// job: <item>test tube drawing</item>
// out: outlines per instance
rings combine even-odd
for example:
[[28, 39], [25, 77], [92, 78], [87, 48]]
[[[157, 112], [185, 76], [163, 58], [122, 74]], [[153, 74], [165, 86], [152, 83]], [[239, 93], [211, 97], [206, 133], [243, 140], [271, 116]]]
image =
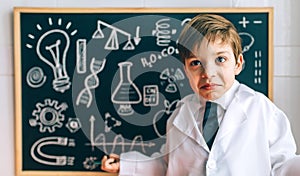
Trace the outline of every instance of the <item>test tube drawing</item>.
[[77, 71], [78, 73], [82, 73], [82, 74], [86, 72], [86, 39], [78, 39], [76, 43], [76, 65]]

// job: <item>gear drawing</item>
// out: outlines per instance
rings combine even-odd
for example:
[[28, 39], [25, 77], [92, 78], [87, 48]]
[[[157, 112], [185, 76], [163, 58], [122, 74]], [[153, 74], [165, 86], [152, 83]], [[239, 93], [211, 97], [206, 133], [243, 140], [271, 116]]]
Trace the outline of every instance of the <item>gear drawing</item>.
[[94, 157], [90, 156], [92, 157], [87, 157], [83, 163], [84, 168], [88, 170], [94, 170], [98, 165], [96, 163], [97, 157]]
[[42, 134], [48, 130], [49, 133], [53, 133], [55, 130], [55, 128], [60, 128], [63, 126], [64, 116], [65, 115], [61, 113], [64, 111], [68, 108], [68, 105], [65, 103], [58, 104], [58, 101], [49, 99], [44, 99], [44, 104], [42, 103], [38, 103], [36, 104], [36, 108], [32, 113], [32, 115], [36, 117], [31, 119], [30, 118], [29, 122], [32, 127], [39, 126], [39, 130]]

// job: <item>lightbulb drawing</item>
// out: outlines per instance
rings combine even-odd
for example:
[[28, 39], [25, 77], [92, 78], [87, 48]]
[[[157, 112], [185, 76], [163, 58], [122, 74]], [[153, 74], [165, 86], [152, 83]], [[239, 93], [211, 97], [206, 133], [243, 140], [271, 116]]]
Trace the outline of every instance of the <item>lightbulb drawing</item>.
[[[41, 35], [38, 40], [36, 46], [36, 51], [39, 58], [41, 60], [52, 68], [53, 74], [53, 79], [52, 84], [55, 91], [63, 93], [70, 88], [71, 83], [70, 78], [67, 73], [66, 66], [67, 54], [69, 50], [70, 43], [70, 39], [69, 35], [65, 30], [70, 28], [72, 22], [68, 22], [65, 29], [60, 29], [56, 28], [49, 30]], [[48, 18], [48, 22], [51, 27], [53, 24], [52, 18]], [[61, 26], [62, 22], [62, 18], [58, 18], [58, 26]], [[41, 31], [43, 29], [41, 25], [37, 24], [37, 29]], [[29, 33], [28, 37], [35, 40], [35, 36]], [[75, 29], [70, 35], [74, 35], [78, 32]], [[33, 48], [34, 47], [30, 44], [25, 45], [29, 48]]]

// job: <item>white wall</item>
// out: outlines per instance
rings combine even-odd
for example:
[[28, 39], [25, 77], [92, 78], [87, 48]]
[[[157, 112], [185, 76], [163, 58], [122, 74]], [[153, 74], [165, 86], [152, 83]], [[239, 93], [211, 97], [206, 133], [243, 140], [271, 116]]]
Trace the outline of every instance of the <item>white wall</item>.
[[297, 153], [300, 153], [300, 118], [298, 114], [300, 114], [300, 110], [299, 106], [300, 102], [300, 69], [297, 68], [300, 66], [300, 34], [297, 32], [300, 31], [300, 12], [298, 9], [300, 6], [300, 0], [221, 0], [212, 0], [208, 1], [200, 0], [136, 0], [109, 0], [99, 0], [95, 1], [91, 0], [53, 0], [49, 1], [37, 0], [2, 0], [0, 7], [0, 75], [0, 114], [0, 139], [1, 143], [0, 148], [0, 175], [7, 176], [14, 176], [14, 92], [13, 47], [13, 7], [18, 6], [43, 7], [256, 7], [267, 6], [274, 7], [275, 12], [274, 25], [274, 94], [274, 101], [289, 117], [296, 140], [299, 148]]

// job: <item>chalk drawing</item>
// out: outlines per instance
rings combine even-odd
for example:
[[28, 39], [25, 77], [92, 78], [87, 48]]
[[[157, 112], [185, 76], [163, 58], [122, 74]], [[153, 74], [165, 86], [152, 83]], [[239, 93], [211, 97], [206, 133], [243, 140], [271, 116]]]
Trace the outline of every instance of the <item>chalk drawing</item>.
[[37, 141], [32, 145], [30, 153], [33, 159], [37, 162], [45, 165], [58, 166], [74, 165], [74, 163], [75, 157], [71, 156], [61, 155], [62, 156], [55, 155], [51, 155], [43, 152], [47, 151], [46, 149], [42, 150], [43, 147], [47, 149], [47, 146], [60, 146], [71, 147], [75, 147], [75, 143], [74, 139], [70, 139], [66, 137], [57, 137], [53, 136], [51, 137], [46, 137], [42, 138]]
[[[134, 44], [131, 42], [131, 38], [132, 38], [131, 34], [114, 26], [107, 23], [101, 20], [98, 20], [97, 23], [97, 29], [94, 33], [92, 37], [92, 38], [97, 39], [101, 39], [105, 37], [101, 27], [104, 26], [111, 29], [112, 31], [105, 45], [104, 49], [107, 50], [117, 50], [119, 49], [118, 34], [121, 34], [126, 36], [127, 38], [127, 42], [123, 48], [123, 50], [134, 50], [135, 48]], [[136, 35], [134, 38], [135, 45], [138, 45], [141, 39], [139, 36], [140, 28], [141, 27], [137, 26], [136, 31]]]
[[79, 118], [69, 118], [67, 123], [66, 124], [67, 129], [72, 133], [74, 133], [81, 129], [82, 126], [80, 121]]
[[172, 35], [176, 34], [177, 30], [178, 29], [170, 29], [171, 26], [170, 23], [168, 23], [170, 20], [170, 18], [164, 18], [159, 20], [158, 20], [155, 25], [156, 25], [155, 30], [152, 31], [152, 35], [155, 36], [156, 36], [156, 44], [159, 46], [168, 46], [171, 42], [172, 41], [171, 39]]
[[254, 67], [254, 83], [257, 84], [262, 84], [262, 51], [260, 50], [256, 50], [254, 54], [255, 54]]
[[135, 148], [139, 148], [141, 149], [143, 153], [147, 153], [146, 148], [150, 148], [155, 146], [155, 143], [151, 142], [144, 142], [142, 136], [140, 135], [135, 136], [131, 141], [127, 142], [121, 134], [116, 134], [112, 142], [106, 141], [106, 135], [103, 133], [99, 133], [95, 138], [94, 135], [95, 117], [92, 115], [90, 119], [90, 143], [86, 144], [92, 146], [92, 151], [94, 151], [94, 147], [100, 147], [102, 151], [108, 154], [112, 153], [116, 153], [116, 148], [121, 148], [121, 152], [131, 151]]
[[166, 136], [165, 135], [160, 133], [157, 126], [157, 122], [164, 114], [169, 115], [173, 112], [174, 106], [175, 105], [176, 105], [179, 100], [176, 100], [171, 103], [167, 100], [165, 100], [164, 103], [165, 109], [158, 111], [154, 116], [153, 121], [153, 125], [155, 132], [156, 133], [158, 137], [162, 138], [166, 138]]
[[86, 39], [78, 39], [76, 43], [76, 65], [77, 73], [82, 74], [86, 72], [86, 53], [87, 55], [86, 47], [87, 43], [86, 45]]
[[242, 39], [245, 35], [249, 40], [251, 41], [247, 43], [249, 44], [245, 44], [242, 51], [244, 53], [250, 50], [250, 49], [254, 43], [255, 41], [254, 37], [250, 34], [246, 32], [240, 32], [239, 34]]
[[122, 122], [116, 119], [110, 115], [111, 114], [107, 112], [106, 114], [105, 112], [105, 119], [104, 124], [105, 122], [105, 131], [106, 133], [111, 131], [112, 128], [118, 127], [122, 125]]
[[46, 80], [46, 76], [44, 76], [44, 74], [43, 70], [39, 67], [34, 67], [30, 69], [27, 74], [26, 79], [28, 85], [33, 88], [38, 88], [42, 86], [45, 82]]
[[143, 105], [146, 106], [157, 106], [159, 103], [159, 90], [157, 85], [145, 85], [143, 88], [144, 92], [143, 93]]
[[63, 126], [64, 116], [63, 111], [65, 111], [68, 107], [67, 103], [58, 104], [58, 101], [49, 99], [45, 99], [43, 103], [38, 103], [36, 104], [36, 108], [32, 113], [32, 115], [36, 118], [29, 119], [29, 123], [31, 127], [39, 126], [39, 130], [42, 134], [43, 133], [47, 131], [51, 133], [53, 133], [54, 132], [56, 128], [60, 128]]
[[120, 116], [127, 116], [131, 115], [135, 112], [134, 111], [131, 106], [131, 104], [137, 104], [141, 102], [142, 98], [141, 94], [139, 90], [132, 80], [131, 81], [130, 70], [131, 66], [133, 65], [132, 62], [122, 62], [118, 64], [120, 71], [120, 81], [116, 88], [112, 94], [111, 99], [113, 103], [118, 104], [119, 104], [119, 108], [117, 112]]
[[86, 157], [85, 161], [83, 163], [83, 167], [88, 170], [93, 170], [97, 168], [98, 166], [99, 168], [99, 164], [96, 163], [97, 157], [89, 156], [91, 157]]
[[99, 61], [94, 58], [92, 58], [92, 60], [90, 64], [90, 68], [91, 74], [87, 76], [85, 80], [84, 81], [85, 88], [84, 89], [80, 91], [79, 95], [77, 97], [76, 103], [77, 107], [79, 104], [85, 104], [87, 108], [89, 108], [91, 104], [93, 99], [93, 95], [91, 91], [91, 89], [94, 89], [98, 87], [99, 85], [99, 80], [97, 76], [97, 74], [101, 72], [104, 68], [105, 67], [106, 59], [104, 59], [101, 61]]
[[[65, 30], [69, 29], [71, 25], [71, 22], [68, 22], [66, 27], [63, 29], [56, 28], [48, 30], [39, 24], [35, 25], [38, 31], [46, 30], [46, 32], [42, 34], [39, 38], [32, 34], [28, 34], [28, 37], [33, 40], [38, 39], [36, 46], [36, 50], [38, 57], [52, 68], [54, 77], [52, 83], [54, 90], [58, 92], [63, 93], [70, 88], [71, 82], [66, 70], [66, 66], [67, 54], [69, 50], [70, 42], [70, 35], [73, 36], [77, 33], [77, 30], [73, 30], [69, 35]], [[48, 17], [48, 23], [50, 27], [53, 27], [53, 19]], [[57, 22], [58, 26], [62, 26], [63, 23], [60, 17]], [[35, 48], [32, 44], [27, 43], [26, 46], [28, 48]]]
[[174, 69], [172, 68], [166, 68], [161, 72], [160, 77], [161, 80], [167, 80], [168, 84], [165, 89], [166, 92], [173, 93], [177, 92], [176, 81], [184, 80], [185, 78], [184, 73], [178, 67], [174, 72]]

